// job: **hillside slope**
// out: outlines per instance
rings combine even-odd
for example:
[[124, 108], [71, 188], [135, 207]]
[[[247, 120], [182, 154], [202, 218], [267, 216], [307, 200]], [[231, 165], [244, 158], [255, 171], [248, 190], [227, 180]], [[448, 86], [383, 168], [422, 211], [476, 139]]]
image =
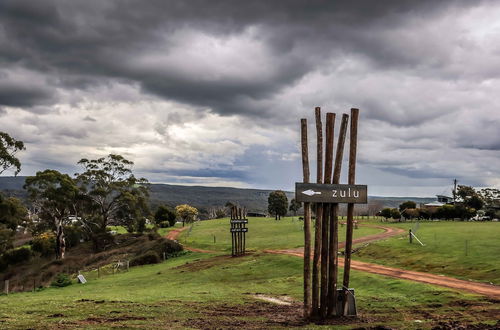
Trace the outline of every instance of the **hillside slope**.
[[[201, 208], [222, 207], [229, 201], [247, 207], [248, 211], [259, 212], [266, 212], [267, 208], [267, 200], [269, 193], [273, 190], [251, 189], [247, 189], [223, 187], [188, 186], [152, 183], [150, 186], [151, 205], [155, 206], [161, 204], [166, 204], [172, 206], [186, 203]], [[0, 177], [0, 190], [9, 195], [22, 198], [26, 198], [26, 193], [23, 188], [26, 177], [19, 176], [17, 177]], [[391, 197], [369, 196], [369, 202], [372, 206], [376, 204], [378, 208], [387, 207], [396, 207], [403, 202], [407, 200], [412, 200], [418, 203], [427, 203], [434, 200], [434, 198], [396, 197]], [[288, 200], [294, 199], [294, 192], [287, 192]], [[365, 206], [358, 206], [361, 209]]]

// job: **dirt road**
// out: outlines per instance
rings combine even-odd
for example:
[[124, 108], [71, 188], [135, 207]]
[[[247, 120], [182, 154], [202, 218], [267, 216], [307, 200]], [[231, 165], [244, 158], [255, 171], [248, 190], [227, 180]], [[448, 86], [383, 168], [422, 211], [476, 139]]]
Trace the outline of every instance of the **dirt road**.
[[[498, 286], [462, 280], [446, 276], [407, 270], [384, 266], [355, 260], [351, 260], [351, 268], [356, 270], [403, 279], [441, 286], [445, 287], [474, 293], [486, 296], [495, 299], [500, 299], [500, 286]], [[353, 240], [354, 244], [374, 241], [405, 233], [405, 230], [395, 228], [379, 226], [370, 226], [385, 229], [384, 233], [367, 236]], [[263, 252], [278, 254], [292, 255], [303, 258], [303, 247], [298, 249], [278, 250], [266, 250]], [[344, 258], [339, 258], [339, 265], [344, 266]], [[345, 247], [345, 242], [340, 242], [339, 247]]]
[[[171, 230], [166, 236], [167, 239], [173, 240], [177, 240], [178, 236], [184, 231], [190, 228], [188, 227], [182, 227], [182, 228]], [[213, 253], [214, 251], [200, 249], [188, 247], [183, 245], [184, 249], [188, 250], [189, 251], [204, 253]]]
[[[384, 232], [376, 234], [369, 235], [359, 238], [353, 240], [353, 244], [357, 244], [370, 242], [379, 240], [383, 239], [402, 234], [406, 232], [405, 230], [398, 228], [387, 227], [376, 225], [369, 225], [363, 224], [362, 226], [383, 229]], [[282, 254], [298, 256], [303, 257], [303, 248], [293, 248], [295, 249], [273, 250], [264, 250], [264, 252], [269, 253]], [[345, 248], [345, 242], [339, 242], [339, 248]]]
[[[351, 265], [351, 269], [402, 279], [414, 281], [441, 286], [453, 289], [470, 292], [486, 296], [495, 299], [500, 299], [500, 286], [486, 284], [456, 279], [451, 277], [407, 270], [384, 266], [375, 264], [352, 260]], [[383, 229], [383, 233], [365, 236], [354, 240], [353, 243], [356, 244], [370, 242], [405, 233], [403, 229], [373, 225], [364, 225], [372, 227]], [[303, 248], [296, 249], [276, 250], [263, 250], [267, 253], [290, 255], [303, 258]], [[173, 240], [177, 239], [181, 232], [189, 228], [184, 226], [183, 228], [172, 230], [166, 237]], [[196, 252], [210, 253], [211, 251], [185, 247], [188, 250]], [[343, 258], [339, 258], [339, 265], [343, 266], [344, 262]], [[339, 242], [339, 248], [345, 247], [345, 242]]]

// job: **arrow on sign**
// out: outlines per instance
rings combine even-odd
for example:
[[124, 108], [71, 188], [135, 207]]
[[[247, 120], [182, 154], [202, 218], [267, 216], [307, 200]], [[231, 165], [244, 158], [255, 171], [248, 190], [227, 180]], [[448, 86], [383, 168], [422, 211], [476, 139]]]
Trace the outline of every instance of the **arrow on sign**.
[[319, 194], [320, 196], [321, 192], [317, 192], [311, 189], [307, 190], [302, 192], [302, 193], [309, 196], [317, 195]]

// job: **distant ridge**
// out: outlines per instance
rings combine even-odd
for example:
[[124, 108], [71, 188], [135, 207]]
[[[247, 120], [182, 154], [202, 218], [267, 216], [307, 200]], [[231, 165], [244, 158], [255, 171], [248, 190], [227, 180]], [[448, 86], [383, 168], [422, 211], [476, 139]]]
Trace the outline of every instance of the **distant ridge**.
[[[208, 209], [214, 207], [222, 207], [228, 202], [237, 203], [246, 207], [249, 211], [258, 212], [267, 212], [267, 199], [269, 194], [272, 190], [253, 189], [224, 187], [188, 186], [152, 183], [150, 187], [150, 197], [152, 206], [155, 207], [160, 204], [166, 204], [172, 206], [186, 203], [201, 208]], [[0, 191], [2, 191], [7, 195], [26, 199], [27, 195], [23, 187], [26, 177], [24, 176], [16, 177], [0, 177]], [[395, 197], [369, 196], [369, 204], [381, 207], [396, 207], [404, 201], [411, 200], [417, 203], [427, 203], [435, 200], [435, 198], [407, 197]], [[289, 200], [294, 199], [294, 192], [286, 192]]]

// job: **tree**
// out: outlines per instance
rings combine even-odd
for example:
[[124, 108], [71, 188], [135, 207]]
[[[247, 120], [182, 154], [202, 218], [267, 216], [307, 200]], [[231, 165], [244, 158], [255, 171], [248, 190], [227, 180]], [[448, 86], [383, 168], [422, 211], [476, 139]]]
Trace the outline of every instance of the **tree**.
[[14, 176], [20, 172], [21, 168], [21, 164], [19, 160], [15, 155], [20, 151], [25, 150], [24, 143], [13, 138], [8, 134], [4, 132], [0, 132], [0, 174], [9, 169], [15, 168]]
[[48, 225], [54, 232], [56, 236], [56, 259], [64, 259], [66, 243], [64, 233], [64, 225], [69, 223], [69, 218], [72, 213], [72, 207], [79, 191], [74, 180], [66, 174], [63, 174], [55, 170], [46, 170], [42, 172], [37, 172], [35, 176], [26, 177], [25, 190], [26, 188], [34, 207], [38, 210], [37, 215], [40, 220]]
[[415, 208], [406, 208], [405, 210], [400, 213], [403, 215], [407, 218], [412, 219], [418, 218], [420, 216], [420, 212], [419, 209]]
[[297, 201], [295, 200], [297, 199], [292, 199], [290, 203], [289, 210], [294, 213], [295, 217], [297, 214], [298, 210], [302, 207], [302, 203]]
[[19, 199], [11, 197], [7, 198], [0, 194], [0, 255], [4, 253], [8, 249], [12, 248], [12, 240], [15, 235], [17, 227], [23, 224], [27, 219], [27, 210]]
[[394, 219], [401, 219], [401, 214], [398, 209], [394, 208], [392, 209], [391, 210], [391, 217]]
[[198, 210], [195, 208], [187, 204], [184, 204], [176, 206], [176, 212], [179, 217], [181, 217], [183, 227], [186, 223], [190, 223], [194, 221], [197, 214], [198, 214]]
[[457, 195], [461, 200], [464, 205], [465, 206], [469, 208], [473, 208], [477, 210], [481, 209], [484, 205], [484, 201], [482, 200], [481, 196], [474, 188], [469, 186], [459, 185], [457, 191]]
[[286, 195], [283, 191], [279, 190], [277, 190], [270, 193], [268, 199], [268, 210], [271, 215], [274, 215], [276, 220], [281, 219], [281, 216], [285, 216], [287, 212], [288, 206], [288, 200]]
[[391, 208], [385, 208], [380, 211], [380, 216], [384, 217], [386, 220], [390, 218], [391, 218], [392, 215]]
[[142, 233], [146, 227], [146, 221], [150, 213], [148, 202], [148, 194], [143, 194], [140, 189], [133, 189], [129, 191], [123, 191], [118, 199], [117, 205], [119, 205], [113, 219], [115, 224], [125, 226], [128, 232], [135, 232]]
[[77, 174], [77, 182], [81, 190], [86, 202], [84, 216], [92, 226], [87, 226], [94, 231], [103, 233], [111, 221], [115, 221], [128, 227], [133, 226], [135, 221], [143, 221], [145, 216], [149, 215], [148, 202], [149, 195], [148, 193], [147, 180], [143, 178], [138, 179], [132, 174], [132, 169], [133, 162], [126, 159], [120, 155], [112, 154], [95, 160], [82, 159], [77, 163], [82, 166], [84, 170], [82, 174]]
[[406, 209], [416, 209], [416, 203], [412, 201], [406, 201], [399, 205], [399, 211], [401, 212]]
[[176, 219], [176, 213], [168, 207], [165, 205], [160, 205], [157, 209], [154, 215], [155, 224], [156, 223], [159, 227], [162, 222], [168, 222], [169, 226], [171, 226], [175, 225]]

